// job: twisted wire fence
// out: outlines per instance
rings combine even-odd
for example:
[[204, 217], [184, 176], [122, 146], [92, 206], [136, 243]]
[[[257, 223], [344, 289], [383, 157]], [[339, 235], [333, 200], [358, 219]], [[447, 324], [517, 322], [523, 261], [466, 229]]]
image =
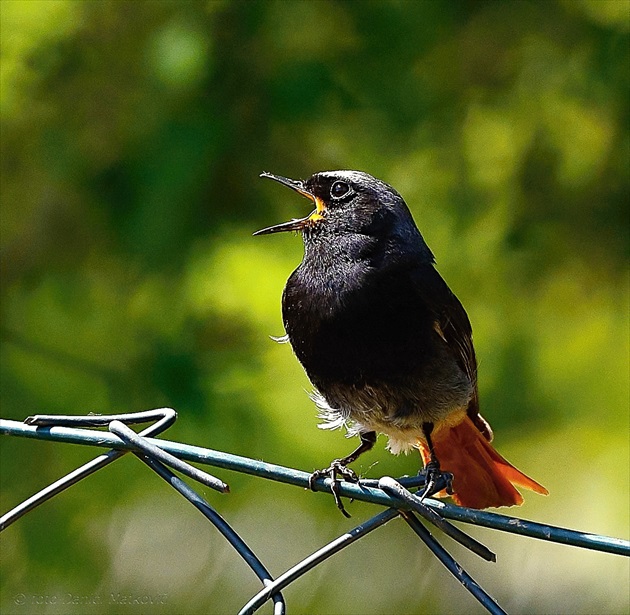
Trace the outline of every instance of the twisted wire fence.
[[[270, 599], [273, 603], [274, 615], [282, 615], [288, 610], [281, 590], [336, 553], [395, 518], [400, 516], [435, 556], [459, 582], [490, 614], [506, 613], [436, 539], [427, 528], [427, 523], [436, 526], [448, 536], [485, 560], [495, 562], [495, 555], [488, 548], [450, 522], [457, 521], [532, 538], [623, 556], [630, 556], [630, 541], [542, 524], [501, 514], [465, 508], [431, 498], [432, 493], [424, 494], [424, 476], [395, 479], [386, 476], [376, 480], [362, 480], [357, 484], [341, 480], [338, 488], [341, 496], [386, 507], [382, 511], [322, 547], [275, 578], [244, 540], [214, 508], [172, 470], [222, 493], [230, 492], [225, 482], [193, 466], [189, 462], [240, 472], [305, 488], [309, 486], [309, 473], [240, 456], [172, 441], [154, 438], [176, 422], [177, 414], [170, 407], [136, 413], [113, 415], [74, 416], [40, 415], [29, 417], [23, 422], [0, 419], [0, 434], [11, 436], [86, 445], [110, 449], [49, 485], [0, 517], [0, 532], [39, 505], [129, 452], [135, 455], [187, 500], [216, 527], [261, 582], [261, 590], [246, 602], [238, 615], [253, 614]], [[312, 484], [315, 491], [331, 493], [331, 479], [322, 477]], [[138, 434], [129, 425], [153, 422]], [[437, 484], [434, 493], [444, 488], [444, 484]], [[106, 427], [108, 431], [99, 430], [92, 427]]]

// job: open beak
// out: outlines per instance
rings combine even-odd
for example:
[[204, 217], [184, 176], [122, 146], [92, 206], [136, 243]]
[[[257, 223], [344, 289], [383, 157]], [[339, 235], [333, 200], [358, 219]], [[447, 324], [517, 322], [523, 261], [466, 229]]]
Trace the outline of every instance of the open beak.
[[300, 231], [309, 226], [322, 219], [325, 207], [321, 199], [315, 196], [305, 189], [303, 182], [299, 180], [295, 180], [264, 172], [259, 177], [269, 178], [277, 182], [290, 188], [305, 197], [311, 199], [317, 208], [310, 214], [306, 218], [296, 219], [262, 229], [253, 233], [254, 236], [291, 231]]

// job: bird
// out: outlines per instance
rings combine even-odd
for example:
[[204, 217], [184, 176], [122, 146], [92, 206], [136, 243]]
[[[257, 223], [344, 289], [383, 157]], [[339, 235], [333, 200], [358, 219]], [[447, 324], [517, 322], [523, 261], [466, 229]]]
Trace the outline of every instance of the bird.
[[359, 478], [348, 465], [375, 445], [379, 433], [388, 436], [387, 448], [394, 454], [418, 449], [425, 469], [426, 491], [438, 484], [444, 485], [437, 497], [451, 496], [456, 504], [474, 509], [518, 505], [524, 501], [516, 486], [547, 495], [546, 488], [517, 469], [493, 448], [493, 431], [480, 413], [476, 361], [471, 324], [465, 309], [436, 269], [434, 255], [423, 238], [404, 199], [392, 186], [360, 170], [319, 171], [306, 180], [296, 180], [266, 172], [260, 176], [276, 181], [312, 201], [315, 207], [308, 216], [258, 230], [254, 236], [293, 231], [303, 235], [304, 259], [288, 279], [282, 295], [282, 316], [287, 340], [314, 387], [312, 397], [324, 422], [320, 427], [330, 429], [345, 426], [349, 435], [359, 435], [360, 445], [347, 456], [333, 460], [328, 468], [314, 472], [309, 483], [322, 476], [330, 476], [337, 506], [348, 516], [335, 488], [339, 477], [356, 482]]

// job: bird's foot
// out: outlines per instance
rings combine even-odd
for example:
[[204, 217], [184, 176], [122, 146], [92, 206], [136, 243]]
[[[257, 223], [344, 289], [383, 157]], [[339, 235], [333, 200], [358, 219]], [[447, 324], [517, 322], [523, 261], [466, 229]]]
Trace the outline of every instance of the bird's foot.
[[[434, 460], [426, 464], [424, 468], [420, 470], [419, 475], [424, 475], [425, 479], [425, 485], [420, 496], [420, 502], [438, 491], [445, 490], [447, 494], [453, 495], [453, 473], [442, 471], [438, 461]], [[445, 483], [444, 487], [438, 486], [441, 482]]]
[[341, 500], [339, 486], [339, 477], [349, 482], [358, 483], [359, 479], [356, 473], [345, 465], [342, 459], [337, 459], [332, 461], [329, 467], [321, 470], [317, 470], [310, 475], [308, 481], [309, 488], [314, 491], [314, 481], [323, 477], [327, 477], [331, 479], [331, 490], [338, 508], [346, 518], [352, 517], [346, 510]]

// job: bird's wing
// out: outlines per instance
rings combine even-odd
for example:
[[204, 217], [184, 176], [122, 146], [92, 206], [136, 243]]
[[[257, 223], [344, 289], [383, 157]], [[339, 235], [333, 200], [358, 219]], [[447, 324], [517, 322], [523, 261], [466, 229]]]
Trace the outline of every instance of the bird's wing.
[[491, 441], [493, 436], [491, 428], [479, 412], [479, 406], [477, 380], [477, 363], [472, 338], [472, 328], [466, 312], [458, 298], [453, 293], [432, 264], [425, 264], [419, 274], [420, 284], [423, 290], [423, 299], [434, 317], [434, 329], [452, 350], [460, 367], [467, 375], [473, 386], [473, 394], [467, 409], [468, 415], [487, 440]]

